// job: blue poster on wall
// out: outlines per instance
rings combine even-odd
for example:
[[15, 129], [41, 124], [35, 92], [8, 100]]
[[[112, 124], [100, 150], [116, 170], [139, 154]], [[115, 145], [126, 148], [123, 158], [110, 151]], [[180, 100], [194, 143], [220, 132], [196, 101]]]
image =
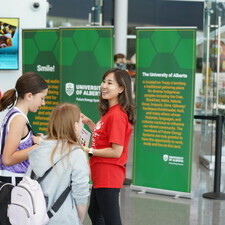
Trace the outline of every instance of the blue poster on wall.
[[17, 18], [0, 18], [0, 69], [5, 70], [17, 70], [18, 68], [18, 58], [19, 38], [19, 19]]

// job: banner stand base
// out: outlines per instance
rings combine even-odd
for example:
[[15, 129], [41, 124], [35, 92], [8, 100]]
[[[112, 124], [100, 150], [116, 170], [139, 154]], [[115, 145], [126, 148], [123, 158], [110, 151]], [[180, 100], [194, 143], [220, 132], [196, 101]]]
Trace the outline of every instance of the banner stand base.
[[177, 198], [181, 197], [183, 198], [187, 198], [191, 199], [193, 197], [192, 194], [193, 193], [180, 192], [167, 190], [161, 189], [152, 188], [141, 186], [133, 185], [133, 184], [129, 187], [133, 190], [139, 191], [140, 194], [149, 193], [165, 195], [169, 195], [176, 199]]

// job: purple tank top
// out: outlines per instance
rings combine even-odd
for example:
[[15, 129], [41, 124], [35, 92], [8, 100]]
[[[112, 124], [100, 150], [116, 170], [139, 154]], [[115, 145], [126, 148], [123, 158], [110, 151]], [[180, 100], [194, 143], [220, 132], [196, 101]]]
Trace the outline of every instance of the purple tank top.
[[[29, 165], [29, 162], [30, 161], [26, 160], [17, 164], [11, 166], [7, 166], [3, 165], [2, 160], [2, 155], [0, 155], [0, 170], [7, 170], [16, 173], [26, 173]], [[28, 135], [25, 138], [21, 140], [19, 145], [16, 151], [17, 151], [28, 148], [29, 147], [33, 145], [32, 135], [33, 135], [32, 131], [29, 131]], [[0, 141], [2, 141], [2, 138], [6, 138], [6, 137], [8, 134], [8, 129], [7, 129], [5, 137], [2, 137], [2, 133], [4, 124], [6, 123], [7, 119], [11, 114], [15, 112], [15, 114], [23, 114], [16, 108], [12, 108], [6, 115], [3, 121], [1, 129], [1, 136]]]

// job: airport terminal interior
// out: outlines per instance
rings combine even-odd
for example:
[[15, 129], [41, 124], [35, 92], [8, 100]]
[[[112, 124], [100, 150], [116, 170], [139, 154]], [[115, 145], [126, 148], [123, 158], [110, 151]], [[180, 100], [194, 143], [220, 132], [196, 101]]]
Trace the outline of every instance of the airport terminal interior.
[[[127, 23], [128, 27], [127, 32], [127, 50], [126, 55], [132, 66], [131, 71], [133, 84], [135, 81], [135, 27], [142, 26], [153, 26], [157, 27], [164, 26], [180, 26], [197, 27], [196, 50], [196, 66], [195, 89], [194, 115], [215, 115], [219, 113], [225, 115], [225, 28], [225, 5], [224, 0], [219, 1], [215, 0], [179, 0], [175, 1], [171, 0], [127, 0], [129, 4], [128, 10], [129, 14]], [[126, 178], [131, 181], [131, 185], [126, 183], [121, 190], [120, 197], [121, 214], [123, 225], [225, 225], [225, 199], [211, 199], [203, 197], [203, 194], [215, 191], [215, 181], [219, 182], [219, 188], [221, 196], [225, 195], [225, 150], [224, 131], [225, 126], [223, 125], [221, 164], [219, 177], [215, 177], [215, 164], [216, 159], [215, 155], [216, 141], [216, 125], [215, 121], [208, 121], [201, 119], [193, 119], [193, 134], [191, 194], [190, 198], [172, 194], [156, 193], [144, 190], [136, 190], [132, 187], [133, 153], [133, 145], [134, 133], [132, 136], [129, 149], [129, 159], [126, 165], [127, 171]], [[51, 28], [57, 26], [81, 26], [85, 27], [94, 25], [110, 25], [114, 26], [113, 10], [117, 8], [112, 5], [123, 0], [100, 1], [96, 1], [69, 0], [65, 1], [57, 0], [49, 0], [50, 5], [48, 14], [46, 27]], [[104, 9], [105, 15], [99, 16], [99, 2], [104, 2]], [[87, 213], [83, 225], [92, 225]], [[101, 17], [106, 21], [94, 21], [92, 20]], [[42, 17], [36, 16], [35, 21]], [[2, 87], [0, 81], [0, 92]], [[65, 10], [61, 10], [63, 6]], [[26, 19], [27, 23], [30, 21]]]

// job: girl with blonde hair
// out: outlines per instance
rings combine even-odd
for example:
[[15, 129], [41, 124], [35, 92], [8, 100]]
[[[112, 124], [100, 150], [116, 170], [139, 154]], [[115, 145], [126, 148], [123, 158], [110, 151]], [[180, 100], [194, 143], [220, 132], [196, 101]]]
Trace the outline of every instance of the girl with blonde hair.
[[[42, 188], [47, 200], [47, 209], [49, 210], [60, 195], [70, 184], [71, 186], [71, 192], [57, 212], [50, 219], [48, 225], [54, 225], [62, 224], [65, 225], [78, 225], [82, 224], [86, 213], [86, 209], [89, 193], [89, 169], [86, 155], [78, 142], [83, 125], [82, 123], [80, 110], [78, 106], [67, 103], [62, 103], [55, 107], [53, 110], [49, 120], [48, 130], [48, 134], [39, 141], [39, 146], [29, 153], [30, 169], [34, 172], [37, 177], [43, 176], [45, 172], [57, 162], [58, 162], [41, 183]], [[37, 141], [35, 136], [33, 142]]]

